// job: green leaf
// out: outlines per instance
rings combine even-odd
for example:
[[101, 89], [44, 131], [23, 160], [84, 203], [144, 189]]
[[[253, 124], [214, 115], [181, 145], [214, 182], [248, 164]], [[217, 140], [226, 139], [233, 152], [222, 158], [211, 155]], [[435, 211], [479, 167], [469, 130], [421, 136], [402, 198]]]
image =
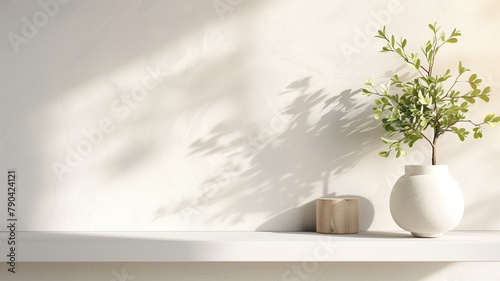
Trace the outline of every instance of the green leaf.
[[372, 78], [368, 78], [364, 80], [364, 84], [368, 86], [373, 86], [374, 82], [374, 79]]
[[491, 92], [491, 88], [492, 87], [488, 86], [484, 88], [482, 92], [483, 95], [485, 95]]
[[454, 38], [450, 38], [445, 42], [450, 43], [454, 43], [458, 42], [458, 39]]
[[455, 37], [461, 36], [461, 35], [460, 31], [455, 28], [454, 29], [452, 33], [452, 36]]
[[379, 108], [373, 108], [374, 118], [374, 119], [379, 120], [380, 118], [380, 114], [381, 116], [382, 112]]
[[482, 95], [478, 96], [479, 98], [486, 102], [489, 102], [490, 99], [489, 98], [487, 95]]
[[466, 68], [464, 67], [463, 66], [461, 61], [459, 61], [459, 70], [458, 68], [459, 74], [463, 74], [465, 72]]
[[415, 63], [415, 68], [418, 69], [420, 68], [420, 59], [417, 59]]
[[470, 82], [474, 82], [476, 80], [477, 76], [476, 74], [472, 74], [469, 78], [468, 82], [469, 81]]
[[477, 127], [473, 128], [474, 135], [473, 133], [474, 140], [475, 139], [482, 138], [483, 134], [482, 135], [482, 131], [480, 127]]
[[398, 131], [393, 127], [390, 123], [385, 125], [384, 124], [384, 129], [388, 132], [390, 133]]
[[434, 50], [431, 49], [428, 53], [428, 61], [431, 62], [433, 60], [434, 54], [435, 53]]
[[429, 41], [428, 41], [426, 46], [425, 53], [427, 53], [431, 50], [432, 46], [431, 42]]
[[427, 95], [425, 95], [425, 96], [421, 93], [418, 94], [420, 104], [424, 105], [428, 105], [431, 104], [431, 100], [429, 96]]
[[378, 153], [381, 157], [387, 158], [390, 154], [390, 152], [388, 151], [382, 151]]
[[475, 103], [475, 102], [474, 98], [469, 97], [465, 97], [464, 95], [463, 99], [470, 103]]
[[406, 152], [400, 147], [398, 146], [396, 149], [396, 158], [399, 158], [401, 156], [406, 156]]
[[458, 136], [461, 141], [464, 141], [466, 137], [469, 133], [468, 131], [467, 131], [463, 128], [451, 127], [453, 128], [451, 128], [454, 133]]
[[396, 141], [398, 140], [393, 140], [382, 137], [381, 136], [382, 141], [387, 144], [390, 144], [398, 142]]
[[494, 113], [490, 113], [486, 115], [484, 119], [485, 124], [486, 123], [492, 121], [495, 116], [495, 115]]
[[423, 119], [422, 121], [421, 119], [420, 126], [423, 128], [425, 128], [428, 123], [428, 120], [424, 118]]
[[408, 144], [409, 147], [413, 147], [414, 143], [420, 139], [420, 138], [414, 135], [410, 136], [410, 138]]
[[490, 121], [495, 122], [500, 122], [500, 116], [498, 116], [494, 118]]

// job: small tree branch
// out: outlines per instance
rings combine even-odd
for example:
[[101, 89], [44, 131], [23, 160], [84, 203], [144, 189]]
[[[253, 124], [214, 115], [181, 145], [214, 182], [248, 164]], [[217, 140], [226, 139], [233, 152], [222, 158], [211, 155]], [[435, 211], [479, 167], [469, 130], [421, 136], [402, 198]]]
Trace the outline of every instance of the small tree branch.
[[460, 82], [458, 80], [464, 72], [463, 72], [459, 74], [456, 78], [454, 82], [451, 86], [446, 93], [444, 97], [445, 97], [445, 98], [449, 96], [449, 94], [456, 84], [458, 82]]
[[433, 144], [431, 140], [422, 132], [420, 132], [420, 134], [432, 147]]
[[454, 123], [456, 123], [460, 122], [461, 123], [469, 123], [477, 127], [481, 126], [482, 125], [486, 124], [486, 122], [478, 123], [476, 123], [470, 120], [459, 120]]

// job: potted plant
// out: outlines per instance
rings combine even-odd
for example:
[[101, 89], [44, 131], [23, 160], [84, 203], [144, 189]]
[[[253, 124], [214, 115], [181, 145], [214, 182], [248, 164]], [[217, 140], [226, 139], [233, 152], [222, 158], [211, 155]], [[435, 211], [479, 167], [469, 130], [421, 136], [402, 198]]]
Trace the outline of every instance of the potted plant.
[[442, 31], [438, 24], [428, 24], [432, 34], [431, 39], [424, 43], [421, 49], [423, 57], [406, 50], [407, 40], [403, 38], [398, 39], [393, 35], [387, 34], [385, 25], [375, 36], [385, 41], [386, 45], [382, 48], [381, 52], [396, 54], [415, 70], [416, 77], [403, 82], [396, 72], [387, 83], [375, 84], [374, 79], [366, 79], [363, 93], [368, 96], [375, 95], [374, 117], [381, 121], [386, 134], [381, 140], [388, 145], [388, 149], [379, 153], [382, 157], [387, 157], [393, 153], [398, 157], [406, 155], [403, 146], [412, 147], [417, 141], [427, 142], [431, 150], [431, 165], [409, 165], [405, 167], [405, 174], [396, 183], [391, 193], [390, 207], [393, 218], [400, 227], [411, 232], [415, 237], [436, 237], [458, 225], [463, 214], [464, 206], [462, 193], [457, 183], [448, 174], [448, 167], [444, 165], [437, 165], [437, 147], [439, 138], [446, 133], [455, 134], [462, 142], [472, 133], [474, 139], [483, 137], [483, 126], [488, 125], [495, 128], [500, 122], [500, 117], [492, 113], [486, 115], [482, 121], [474, 121], [466, 117], [470, 106], [477, 101], [488, 102], [491, 90], [489, 86], [481, 87], [482, 80], [458, 61], [458, 73], [454, 77], [450, 68], [440, 73], [436, 73], [435, 68], [436, 57], [443, 46], [449, 43], [456, 43], [461, 35], [460, 30], [454, 29], [449, 35]]

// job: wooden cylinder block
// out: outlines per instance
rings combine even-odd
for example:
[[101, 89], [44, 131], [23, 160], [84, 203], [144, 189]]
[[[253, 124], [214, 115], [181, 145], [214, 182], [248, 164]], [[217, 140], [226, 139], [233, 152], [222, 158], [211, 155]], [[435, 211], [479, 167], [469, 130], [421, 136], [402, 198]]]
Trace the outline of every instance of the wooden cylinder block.
[[359, 198], [320, 198], [316, 200], [316, 232], [321, 233], [347, 234], [359, 232]]

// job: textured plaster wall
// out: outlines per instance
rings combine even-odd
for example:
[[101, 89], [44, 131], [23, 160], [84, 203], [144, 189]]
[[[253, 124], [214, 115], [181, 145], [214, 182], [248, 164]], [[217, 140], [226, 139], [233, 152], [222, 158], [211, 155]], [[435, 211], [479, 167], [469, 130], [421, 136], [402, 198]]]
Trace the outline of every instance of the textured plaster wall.
[[[398, 229], [387, 210], [390, 189], [406, 164], [428, 163], [429, 153], [425, 145], [419, 146], [403, 159], [382, 159], [376, 153], [384, 147], [379, 140], [382, 131], [372, 119], [370, 100], [358, 94], [364, 78], [386, 79], [389, 71], [398, 71], [403, 75], [412, 71], [393, 56], [379, 53], [382, 43], [371, 36], [384, 23], [392, 33], [405, 35], [415, 49], [429, 34], [426, 25], [437, 20], [447, 31], [456, 27], [464, 33], [459, 44], [443, 49], [437, 68], [455, 70], [458, 59], [481, 76], [486, 83], [500, 90], [499, 52], [500, 6], [496, 1], [418, 1], [388, 0], [366, 1], [247, 0], [95, 1], [65, 0], [16, 1], [2, 0], [0, 4], [0, 115], [0, 169], [16, 168], [19, 176], [18, 209], [20, 230], [222, 230], [308, 230], [314, 227], [314, 199], [326, 195], [355, 195], [362, 199], [361, 229]], [[500, 130], [487, 129], [483, 140], [462, 143], [454, 136], [444, 137], [439, 148], [439, 162], [450, 165], [450, 173], [460, 182], [466, 201], [466, 210], [459, 229], [500, 229]], [[463, 270], [484, 274], [491, 264], [436, 265], [430, 264], [401, 264], [396, 267], [421, 280], [478, 280], [454, 278]], [[158, 265], [132, 265], [138, 280], [157, 280], [162, 273]], [[237, 276], [240, 271], [253, 274], [252, 265], [229, 265], [219, 264], [213, 274]], [[498, 92], [494, 92], [491, 103], [474, 106], [473, 116], [479, 117], [490, 111], [500, 112]], [[339, 265], [325, 265], [316, 279], [333, 278], [337, 269], [347, 275], [350, 271]], [[268, 264], [266, 272], [279, 277], [287, 266]], [[101, 279], [108, 281], [112, 265], [94, 265], [104, 269]], [[384, 266], [365, 265], [368, 270], [384, 274]], [[50, 274], [71, 274], [70, 269], [56, 267]], [[42, 265], [29, 264], [23, 279]], [[6, 202], [2, 193], [0, 209], [4, 211]], [[88, 265], [73, 265], [83, 272]], [[0, 221], [5, 221], [6, 212], [0, 212]], [[187, 281], [197, 277], [191, 274]]]

